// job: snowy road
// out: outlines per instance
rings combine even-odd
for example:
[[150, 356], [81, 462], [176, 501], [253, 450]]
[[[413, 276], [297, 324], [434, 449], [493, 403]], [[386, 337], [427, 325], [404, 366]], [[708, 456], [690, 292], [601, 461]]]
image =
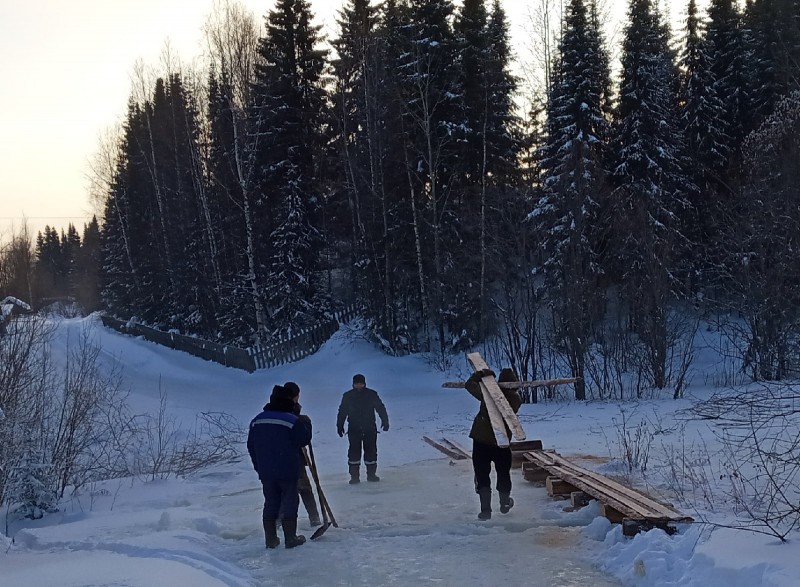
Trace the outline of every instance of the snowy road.
[[[587, 523], [586, 515], [562, 513], [559, 508], [565, 504], [551, 501], [543, 490], [521, 480], [518, 471], [514, 471], [516, 505], [507, 516], [496, 511], [490, 522], [477, 521], [477, 498], [472, 487], [471, 464], [437, 459], [385, 469], [380, 483], [349, 486], [344, 475], [323, 480], [323, 487], [341, 528], [331, 528], [321, 539], [289, 552], [282, 548], [266, 553], [261, 546], [259, 495], [256, 491], [238, 491], [228, 497], [218, 497], [219, 506], [208, 505], [224, 517], [239, 539], [221, 539], [220, 552], [228, 559], [237, 560], [251, 572], [259, 585], [322, 587], [334, 585], [405, 586], [417, 585], [470, 586], [498, 585], [609, 586], [618, 584], [590, 566], [581, 556], [581, 549], [588, 547], [578, 534], [578, 526]], [[301, 517], [300, 528], [308, 528], [307, 520]]]

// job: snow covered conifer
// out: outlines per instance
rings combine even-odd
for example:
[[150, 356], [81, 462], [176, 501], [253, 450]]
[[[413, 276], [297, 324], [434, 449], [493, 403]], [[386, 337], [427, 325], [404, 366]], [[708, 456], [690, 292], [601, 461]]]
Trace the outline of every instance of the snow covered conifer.
[[669, 306], [679, 292], [680, 264], [685, 259], [686, 241], [679, 220], [687, 205], [686, 192], [691, 185], [684, 169], [684, 142], [677, 120], [676, 71], [668, 39], [668, 31], [652, 0], [631, 0], [623, 43], [622, 72], [619, 101], [613, 133], [613, 159], [612, 177], [614, 184], [611, 201], [614, 223], [611, 264], [621, 281], [628, 306], [633, 315], [636, 331], [645, 347], [647, 371], [653, 385], [660, 389], [667, 385], [668, 327]]
[[270, 290], [267, 302], [274, 319], [269, 328], [275, 333], [308, 324], [314, 317], [310, 307], [318, 297], [318, 281], [315, 275], [322, 242], [315, 227], [318, 209], [321, 205], [321, 188], [318, 175], [322, 167], [323, 125], [327, 110], [326, 95], [322, 86], [326, 52], [319, 48], [319, 27], [312, 24], [312, 14], [308, 0], [279, 0], [267, 16], [267, 34], [260, 41], [253, 89], [255, 102], [254, 115], [259, 121], [252, 126], [259, 132], [257, 159], [261, 171], [260, 200], [255, 203], [255, 217], [261, 233], [269, 229], [261, 253], [263, 259], [271, 259], [261, 271], [263, 281]]
[[703, 39], [704, 24], [697, 12], [696, 0], [690, 0], [687, 14], [685, 43], [679, 62], [681, 69], [681, 91], [680, 124], [686, 140], [687, 169], [692, 183], [697, 189], [689, 192], [690, 207], [685, 217], [687, 225], [686, 236], [696, 245], [692, 259], [693, 266], [700, 275], [700, 283], [694, 285], [699, 288], [710, 279], [708, 273], [719, 261], [719, 247], [722, 228], [719, 224], [722, 217], [719, 207], [727, 198], [720, 195], [728, 189], [723, 178], [728, 161], [731, 146], [723, 100], [718, 94], [719, 86], [713, 80], [707, 45]]
[[585, 390], [583, 382], [586, 354], [592, 341], [592, 333], [602, 295], [598, 283], [602, 268], [598, 261], [598, 239], [599, 213], [606, 190], [605, 152], [608, 135], [609, 87], [608, 57], [597, 21], [585, 0], [571, 0], [567, 8], [557, 64], [548, 98], [546, 136], [541, 167], [542, 179], [539, 199], [529, 217], [542, 241], [541, 249], [549, 304], [553, 311], [558, 345], [565, 349], [572, 375], [582, 379], [576, 386], [576, 399], [585, 399]]

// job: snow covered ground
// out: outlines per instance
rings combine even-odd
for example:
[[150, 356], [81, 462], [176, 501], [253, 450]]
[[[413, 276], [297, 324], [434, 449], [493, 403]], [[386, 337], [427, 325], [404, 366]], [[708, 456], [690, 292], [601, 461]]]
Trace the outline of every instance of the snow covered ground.
[[[260, 516], [262, 501], [259, 483], [247, 459], [207, 469], [188, 478], [141, 482], [128, 479], [105, 482], [61, 503], [61, 511], [36, 522], [11, 522], [7, 538], [0, 534], [0, 586], [129, 587], [192, 585], [197, 587], [284, 586], [528, 585], [784, 587], [800, 585], [800, 536], [793, 534], [787, 544], [763, 535], [693, 524], [671, 537], [656, 529], [629, 539], [598, 515], [596, 503], [576, 512], [563, 512], [564, 503], [549, 499], [544, 489], [525, 482], [518, 471], [513, 471], [515, 507], [507, 516], [496, 512], [490, 522], [478, 522], [470, 462], [452, 461], [422, 441], [422, 435], [445, 436], [469, 446], [467, 433], [478, 404], [466, 391], [440, 388], [441, 382], [465, 375], [467, 369], [446, 376], [430, 368], [421, 357], [388, 358], [364, 341], [341, 331], [315, 355], [297, 363], [249, 375], [97, 327], [97, 336], [107, 363], [121, 362], [135, 409], [157, 411], [161, 389], [167, 394], [170, 413], [190, 424], [199, 411], [225, 411], [245, 425], [264, 405], [272, 385], [294, 379], [302, 388], [301, 402], [314, 423], [314, 449], [324, 489], [340, 527], [331, 529], [321, 538], [293, 550], [264, 550]], [[688, 399], [624, 403], [546, 403], [523, 406], [519, 414], [529, 438], [541, 438], [545, 445], [607, 473], [617, 472], [617, 441], [621, 418], [643, 417], [659, 424], [666, 442], [676, 438], [675, 413], [692, 402]], [[339, 400], [356, 372], [365, 373], [368, 385], [379, 392], [388, 409], [392, 429], [378, 440], [380, 484], [347, 485], [346, 440], [336, 436], [335, 421]], [[90, 318], [61, 321], [53, 349], [58, 357], [88, 322], [100, 323]], [[706, 424], [689, 424], [680, 442], [708, 441]], [[684, 512], [707, 515], [723, 525], [730, 512]], [[300, 529], [308, 536], [312, 532], [301, 505]], [[710, 389], [691, 387], [693, 395], [708, 395]], [[710, 362], [697, 369], [714, 369]]]

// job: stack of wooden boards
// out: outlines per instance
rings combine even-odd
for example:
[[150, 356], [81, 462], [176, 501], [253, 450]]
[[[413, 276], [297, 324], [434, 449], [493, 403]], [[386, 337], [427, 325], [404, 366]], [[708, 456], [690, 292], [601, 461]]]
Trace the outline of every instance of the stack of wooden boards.
[[583, 468], [553, 451], [533, 450], [522, 453], [524, 460], [522, 467], [523, 475], [526, 480], [546, 485], [549, 496], [571, 499], [572, 510], [582, 507], [595, 498], [600, 504], [600, 513], [614, 523], [622, 523], [624, 536], [632, 536], [641, 531], [659, 527], [669, 533], [675, 533], [674, 523], [691, 523], [693, 519], [678, 512], [669, 505], [657, 501], [649, 495], [623, 485], [599, 473]]

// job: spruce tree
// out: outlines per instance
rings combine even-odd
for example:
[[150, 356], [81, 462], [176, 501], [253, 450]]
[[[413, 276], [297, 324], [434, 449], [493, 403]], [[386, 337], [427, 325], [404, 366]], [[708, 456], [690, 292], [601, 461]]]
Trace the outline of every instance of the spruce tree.
[[81, 243], [81, 239], [75, 226], [69, 222], [66, 234], [62, 230], [61, 239], [61, 277], [62, 281], [59, 288], [59, 296], [71, 298], [75, 298], [76, 284], [77, 259], [80, 253]]
[[342, 185], [342, 200], [347, 203], [337, 210], [338, 199], [330, 203], [338, 230], [349, 242], [349, 253], [352, 264], [351, 286], [359, 302], [368, 307], [372, 298], [369, 291], [369, 284], [374, 275], [371, 271], [367, 271], [370, 242], [374, 236], [369, 225], [370, 212], [377, 199], [377, 183], [379, 179], [376, 168], [377, 154], [372, 153], [377, 111], [377, 89], [375, 82], [379, 74], [377, 70], [377, 9], [367, 0], [351, 0], [342, 7], [337, 20], [340, 35], [332, 43], [337, 55], [332, 62], [335, 85], [333, 114], [338, 177]]
[[576, 386], [576, 399], [585, 399], [585, 363], [602, 299], [600, 286], [599, 239], [600, 212], [606, 190], [605, 150], [608, 137], [609, 80], [608, 61], [601, 33], [585, 0], [571, 0], [566, 11], [559, 55], [547, 106], [547, 136], [543, 151], [541, 187], [538, 203], [530, 215], [536, 231], [542, 237], [541, 254], [547, 298], [554, 315], [556, 345], [564, 350], [573, 376], [582, 378]]
[[83, 235], [79, 251], [76, 258], [75, 267], [75, 297], [82, 310], [88, 313], [99, 309], [100, 305], [99, 290], [100, 248], [100, 227], [95, 215], [90, 223], [84, 225]]
[[158, 236], [153, 227], [152, 167], [148, 165], [148, 159], [142, 146], [150, 144], [145, 111], [150, 105], [140, 105], [131, 100], [113, 183], [105, 207], [101, 241], [103, 286], [102, 296], [104, 305], [112, 315], [125, 320], [135, 318], [157, 324], [161, 315], [165, 295], [171, 291], [160, 281], [166, 273], [163, 269]]
[[[322, 124], [326, 110], [326, 96], [322, 86], [326, 52], [319, 48], [319, 27], [312, 24], [312, 15], [308, 0], [279, 0], [267, 17], [267, 34], [260, 41], [258, 51], [260, 62], [256, 65], [254, 87], [256, 128], [259, 133], [258, 164], [261, 169], [261, 199], [256, 204], [256, 221], [269, 229], [268, 246], [262, 250], [265, 262], [263, 278], [271, 294], [266, 304], [272, 313], [270, 328], [273, 334], [285, 333], [314, 323], [323, 309], [318, 300], [323, 292], [316, 271], [322, 244], [317, 227], [321, 197], [318, 173], [322, 165], [321, 152], [324, 142]], [[307, 304], [295, 312], [285, 312], [297, 299]]]
[[374, 211], [380, 226], [374, 249], [376, 269], [381, 277], [380, 301], [377, 305], [376, 333], [383, 346], [395, 352], [405, 352], [419, 349], [420, 333], [426, 330], [421, 316], [427, 316], [427, 299], [422, 286], [419, 260], [422, 243], [419, 217], [414, 203], [409, 196], [413, 177], [409, 168], [409, 146], [405, 139], [407, 131], [407, 102], [404, 98], [406, 76], [397, 75], [407, 60], [412, 30], [410, 6], [405, 2], [389, 0], [381, 5], [376, 32], [375, 115], [370, 149], [374, 158], [373, 167], [377, 176], [376, 187], [379, 204]]
[[754, 105], [758, 123], [771, 113], [777, 101], [790, 92], [800, 88], [800, 0], [753, 0], [748, 2], [744, 17], [744, 29], [748, 34], [753, 55], [754, 87]]
[[743, 146], [744, 162], [743, 198], [741, 205], [742, 223], [730, 225], [730, 260], [733, 309], [746, 328], [736, 327], [745, 348], [743, 368], [756, 380], [777, 380], [792, 376], [797, 338], [800, 334], [800, 273], [798, 269], [796, 249], [800, 231], [800, 91], [795, 91], [783, 98], [759, 128], [749, 135]]
[[[457, 84], [457, 70], [452, 65], [457, 62], [457, 49], [451, 25], [453, 6], [449, 0], [409, 0], [408, 17], [397, 65], [400, 105], [403, 110], [403, 121], [408, 192], [406, 200], [411, 209], [420, 304], [419, 308], [420, 338], [424, 347], [430, 349], [434, 338], [438, 344], [438, 351], [444, 351], [450, 344], [447, 322], [454, 313], [447, 290], [448, 283], [455, 283], [455, 263], [450, 254], [459, 246], [463, 246], [458, 233], [458, 217], [453, 208], [453, 189], [459, 168], [456, 145], [463, 137], [462, 103]], [[458, 339], [462, 333], [451, 327], [451, 333]], [[431, 336], [432, 327], [436, 336]]]
[[686, 217], [687, 229], [686, 236], [696, 245], [692, 256], [695, 269], [701, 273], [699, 288], [710, 279], [709, 274], [720, 259], [718, 250], [723, 228], [718, 222], [724, 215], [719, 205], [730, 200], [725, 195], [727, 188], [724, 178], [724, 170], [728, 160], [731, 146], [728, 134], [723, 99], [717, 94], [719, 87], [713, 82], [707, 44], [703, 40], [704, 23], [698, 14], [695, 0], [690, 0], [687, 14], [685, 43], [679, 62], [681, 69], [680, 125], [686, 140], [686, 151], [691, 182], [697, 189], [689, 192], [690, 206]]
[[684, 146], [677, 119], [676, 73], [667, 30], [652, 0], [633, 0], [630, 5], [623, 43], [621, 84], [612, 144], [613, 160], [612, 177], [614, 189], [611, 195], [615, 237], [611, 261], [621, 281], [633, 324], [644, 348], [646, 373], [655, 387], [660, 389], [667, 385], [668, 372], [667, 359], [670, 344], [668, 318], [670, 306], [679, 290], [678, 278], [682, 276], [680, 262], [685, 256], [686, 242], [679, 220], [687, 205], [686, 192], [690, 183], [683, 167]]
[[65, 275], [63, 258], [64, 254], [61, 240], [55, 228], [46, 225], [43, 232], [37, 234], [34, 252], [36, 261], [34, 273], [34, 292], [35, 298], [32, 302], [36, 308], [48, 303], [47, 299], [59, 296], [64, 286]]
[[517, 158], [520, 148], [517, 132], [518, 122], [514, 115], [513, 96], [516, 89], [516, 80], [509, 70], [510, 54], [508, 25], [505, 14], [499, 2], [493, 2], [489, 13], [484, 0], [470, 0], [464, 3], [456, 18], [454, 28], [458, 51], [458, 93], [461, 97], [464, 135], [457, 148], [459, 156], [458, 176], [454, 212], [458, 242], [452, 244], [452, 265], [459, 267], [458, 275], [449, 274], [444, 297], [450, 301], [448, 328], [461, 336], [460, 346], [469, 347], [486, 336], [489, 327], [488, 314], [489, 285], [503, 272], [503, 255], [491, 254], [498, 246], [495, 237], [500, 229], [498, 208], [508, 208], [509, 202], [500, 203], [517, 181]]
[[725, 180], [731, 190], [736, 188], [738, 172], [739, 151], [744, 138], [754, 127], [754, 57], [752, 51], [752, 45], [748, 42], [747, 33], [742, 25], [742, 16], [739, 11], [735, 0], [711, 0], [708, 10], [709, 19], [705, 39], [705, 52], [709, 59], [711, 81], [715, 94], [723, 100], [724, 117], [721, 121], [722, 128], [730, 140], [727, 146], [728, 166]]
[[341, 188], [328, 200], [327, 215], [331, 234], [351, 260], [350, 288], [375, 334], [389, 348], [396, 348], [396, 310], [399, 300], [391, 293], [395, 277], [391, 268], [397, 249], [390, 246], [390, 227], [397, 229], [391, 218], [397, 182], [387, 181], [387, 176], [396, 175], [397, 129], [396, 99], [393, 94], [393, 72], [386, 64], [392, 49], [390, 23], [396, 7], [390, 2], [381, 11], [367, 0], [348, 0], [338, 16], [339, 36], [333, 43], [337, 56], [332, 62], [335, 79], [334, 110], [333, 118], [336, 137], [333, 145], [338, 154], [337, 165]]
[[267, 324], [263, 276], [268, 258], [260, 254], [270, 230], [255, 218], [255, 204], [261, 199], [256, 154], [259, 136], [253, 109], [252, 87], [259, 35], [256, 18], [239, 4], [225, 3], [206, 28], [211, 65], [209, 77], [208, 106], [208, 151], [206, 160], [210, 186], [208, 199], [214, 224], [214, 240], [221, 285], [217, 322], [224, 337], [243, 346], [250, 344], [257, 334], [266, 332]]

